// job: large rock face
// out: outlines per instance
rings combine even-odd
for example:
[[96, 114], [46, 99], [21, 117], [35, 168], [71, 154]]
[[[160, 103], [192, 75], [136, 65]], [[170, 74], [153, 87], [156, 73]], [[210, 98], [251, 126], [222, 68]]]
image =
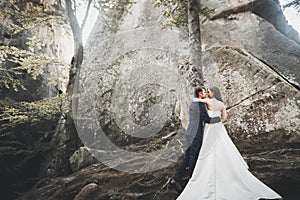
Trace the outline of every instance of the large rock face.
[[[208, 21], [202, 25], [203, 40], [206, 48], [205, 54], [208, 58], [204, 60], [205, 74], [214, 74], [217, 70], [220, 76], [218, 77], [220, 86], [223, 86], [227, 105], [229, 112], [229, 118], [227, 125], [230, 132], [240, 145], [255, 142], [281, 143], [290, 142], [297, 142], [299, 139], [299, 77], [299, 67], [300, 45], [289, 39], [278, 30], [271, 23], [260, 17], [250, 12], [243, 12], [222, 18], [217, 18], [213, 21]], [[233, 5], [232, 8], [227, 8], [218, 7], [220, 14], [226, 10], [236, 10], [245, 5]], [[207, 83], [210, 85], [215, 84], [216, 79], [207, 77]], [[210, 5], [212, 1], [206, 1]], [[274, 10], [270, 6], [269, 11]]]
[[[103, 25], [95, 28], [90, 40], [81, 74], [81, 80], [82, 94], [79, 105], [79, 111], [89, 117], [99, 117], [99, 126], [112, 132], [121, 132], [134, 136], [134, 129], [138, 129], [141, 137], [146, 137], [140, 127], [157, 128], [164, 126], [163, 122], [155, 124], [154, 121], [169, 119], [174, 120], [170, 116], [178, 114], [185, 129], [188, 121], [187, 107], [192, 98], [192, 89], [188, 85], [188, 72], [186, 66], [188, 51], [188, 40], [186, 32], [182, 30], [161, 30], [160, 24], [163, 20], [160, 9], [153, 9], [150, 2], [140, 1], [131, 7], [131, 13], [125, 16], [117, 33], [112, 33]], [[231, 1], [225, 4], [221, 2], [205, 1], [204, 5], [215, 9], [213, 20], [206, 20], [202, 25], [202, 34], [204, 50], [203, 62], [204, 74], [207, 86], [216, 85], [222, 90], [229, 113], [227, 127], [234, 138], [249, 144], [256, 142], [259, 137], [259, 142], [297, 142], [299, 138], [299, 93], [300, 79], [299, 70], [300, 45], [283, 34], [271, 23], [249, 11], [254, 10], [258, 12], [259, 5], [254, 1]], [[273, 6], [259, 8], [271, 12], [279, 6], [273, 2]], [[165, 112], [161, 112], [157, 105], [161, 106]], [[95, 107], [93, 115], [88, 111]], [[98, 24], [104, 24], [100, 19]], [[144, 129], [148, 134], [150, 129]], [[92, 103], [87, 106], [86, 101]], [[241, 7], [243, 11], [237, 12]]]
[[[78, 114], [81, 118], [78, 125], [82, 132], [90, 134], [90, 140], [86, 139], [85, 144], [95, 147], [102, 142], [96, 140], [99, 129], [106, 134], [111, 141], [119, 146], [126, 147], [133, 143], [145, 142], [145, 138], [164, 134], [163, 127], [175, 126], [171, 131], [176, 131], [182, 127], [176, 123], [179, 118], [182, 126], [186, 128], [188, 121], [188, 106], [192, 99], [192, 88], [188, 85], [189, 80], [187, 64], [188, 58], [188, 40], [187, 33], [183, 30], [176, 29], [170, 30], [161, 30], [160, 24], [163, 20], [160, 9], [154, 9], [149, 1], [139, 1], [131, 7], [131, 12], [124, 17], [116, 33], [111, 32], [104, 24], [100, 17], [90, 38], [80, 78], [81, 94], [79, 100]], [[266, 1], [260, 5], [257, 1], [210, 1], [202, 2], [210, 8], [214, 8], [215, 12], [211, 20], [207, 20], [202, 24], [203, 58], [204, 77], [207, 86], [217, 85], [222, 91], [229, 114], [226, 126], [232, 138], [240, 150], [247, 155], [250, 163], [256, 163], [257, 158], [253, 152], [262, 151], [266, 152], [289, 145], [293, 146], [288, 153], [294, 155], [296, 151], [294, 144], [298, 144], [300, 124], [299, 93], [300, 80], [299, 69], [300, 51], [299, 38], [297, 34], [287, 35], [287, 25], [278, 4], [274, 1]], [[278, 165], [286, 169], [289, 178], [293, 179], [292, 174], [295, 169], [299, 169], [299, 159], [295, 161], [297, 165], [291, 165], [285, 161], [283, 152], [279, 157]], [[260, 165], [269, 165], [272, 155], [268, 154]], [[266, 171], [258, 171], [258, 176], [263, 177]], [[279, 13], [274, 19], [274, 12]], [[274, 175], [278, 172], [274, 169]]]
[[[110, 30], [100, 16], [88, 43], [80, 76], [81, 93], [76, 106], [77, 127], [84, 143], [90, 148], [105, 147], [120, 156], [109, 155], [116, 165], [125, 161], [129, 170], [138, 166], [149, 167], [155, 160], [150, 158], [145, 165], [142, 156], [128, 161], [124, 155], [123, 149], [133, 152], [157, 152], [162, 149], [170, 149], [168, 160], [174, 160], [174, 152], [182, 150], [178, 148], [168, 148], [182, 143], [180, 139], [173, 134], [181, 135], [188, 122], [188, 106], [192, 99], [193, 88], [189, 87], [188, 54], [188, 36], [185, 30], [161, 30], [160, 23], [164, 20], [160, 9], [152, 7], [151, 2], [146, 0], [140, 0], [131, 7], [130, 11], [119, 25], [119, 30], [115, 33]], [[203, 58], [203, 70], [206, 86], [216, 85], [221, 89], [229, 115], [226, 124], [227, 130], [249, 165], [252, 173], [279, 193], [286, 199], [298, 199], [300, 183], [299, 170], [299, 131], [300, 127], [299, 88], [299, 67], [300, 53], [299, 39], [296, 34], [288, 35], [285, 20], [277, 4], [272, 1], [263, 1], [259, 6], [258, 1], [218, 0], [201, 1], [210, 8], [215, 8], [214, 18], [207, 20], [202, 24]], [[44, 179], [30, 191], [19, 199], [71, 199], [84, 195], [96, 195], [100, 199], [176, 199], [176, 195], [161, 189], [167, 178], [173, 175], [176, 164], [151, 173], [137, 174], [117, 171], [99, 164], [82, 169], [76, 167], [79, 171], [67, 177], [61, 177], [54, 179]], [[173, 137], [179, 140], [172, 143]], [[115, 151], [114, 146], [122, 147]], [[108, 152], [102, 149], [103, 156]], [[72, 162], [77, 166], [78, 162]]]

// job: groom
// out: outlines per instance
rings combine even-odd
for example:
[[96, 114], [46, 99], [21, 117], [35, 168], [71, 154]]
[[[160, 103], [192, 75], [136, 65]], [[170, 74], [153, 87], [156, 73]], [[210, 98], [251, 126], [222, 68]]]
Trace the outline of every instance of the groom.
[[[181, 192], [182, 188], [179, 182], [180, 182], [187, 167], [189, 167], [189, 177], [191, 177], [193, 173], [200, 149], [202, 145], [203, 132], [203, 128], [205, 123], [217, 123], [221, 121], [220, 117], [209, 118], [205, 103], [199, 102], [191, 102], [189, 109], [189, 123], [185, 135], [189, 146], [185, 153], [184, 157], [182, 161], [177, 169], [175, 174], [172, 178], [168, 180], [169, 187], [176, 190], [177, 192]], [[205, 87], [196, 87], [194, 91], [195, 97], [202, 98], [206, 98], [207, 93]]]

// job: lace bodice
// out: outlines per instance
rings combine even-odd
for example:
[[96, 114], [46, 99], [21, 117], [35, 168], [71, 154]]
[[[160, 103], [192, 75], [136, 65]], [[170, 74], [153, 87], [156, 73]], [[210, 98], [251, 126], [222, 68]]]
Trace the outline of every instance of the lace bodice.
[[220, 117], [221, 115], [221, 111], [215, 111], [207, 110], [209, 116], [212, 117]]

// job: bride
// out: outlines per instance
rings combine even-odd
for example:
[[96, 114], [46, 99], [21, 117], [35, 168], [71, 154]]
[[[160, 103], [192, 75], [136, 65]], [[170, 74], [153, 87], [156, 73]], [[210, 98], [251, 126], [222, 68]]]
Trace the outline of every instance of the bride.
[[[248, 166], [230, 138], [222, 122], [214, 124], [206, 124], [203, 135], [203, 143], [198, 158], [193, 174], [185, 188], [177, 199], [180, 200], [257, 200], [261, 198], [264, 199], [282, 199], [282, 197], [264, 184], [248, 171]], [[226, 110], [219, 89], [216, 87], [211, 87], [208, 91], [208, 95], [211, 99], [201, 99], [195, 98], [194, 101], [206, 102], [208, 109], [208, 114], [212, 117], [221, 116], [222, 120], [226, 120], [227, 116]]]

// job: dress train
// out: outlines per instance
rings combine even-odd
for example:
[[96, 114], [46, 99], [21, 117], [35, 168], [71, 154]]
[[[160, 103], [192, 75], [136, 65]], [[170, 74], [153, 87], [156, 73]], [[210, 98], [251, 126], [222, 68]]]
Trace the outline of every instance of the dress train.
[[[178, 200], [257, 200], [261, 198], [268, 199], [282, 199], [280, 195], [279, 195], [259, 180], [249, 171], [246, 163], [236, 147], [228, 135], [223, 123], [218, 123], [216, 124], [206, 124], [204, 129], [203, 142], [193, 174], [191, 178], [183, 191], [177, 199]], [[220, 115], [220, 111], [207, 111], [212, 118]]]

